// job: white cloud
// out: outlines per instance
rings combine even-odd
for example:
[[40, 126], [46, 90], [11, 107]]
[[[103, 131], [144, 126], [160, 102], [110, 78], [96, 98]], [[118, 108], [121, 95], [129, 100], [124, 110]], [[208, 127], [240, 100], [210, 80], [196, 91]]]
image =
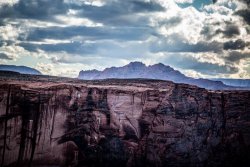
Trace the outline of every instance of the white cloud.
[[180, 69], [181, 72], [185, 75], [189, 77], [196, 78], [208, 78], [212, 76], [202, 74], [202, 73], [189, 69], [187, 70]]
[[0, 6], [5, 5], [13, 5], [19, 2], [19, 0], [1, 0], [0, 2]]
[[193, 0], [173, 0], [177, 3], [193, 3]]
[[80, 5], [83, 4], [95, 6], [99, 6], [98, 7], [105, 5], [107, 2], [116, 1], [114, 0], [65, 0], [66, 3], [72, 3]]
[[60, 23], [61, 21], [61, 25], [57, 25], [61, 27], [74, 26], [81, 26], [92, 27], [96, 27], [103, 26], [103, 24], [101, 23], [96, 23], [86, 18], [81, 18], [68, 15], [67, 16], [61, 15], [59, 15], [55, 17]]
[[2, 41], [6, 40], [15, 41], [19, 35], [20, 31], [21, 32], [19, 28], [17, 28], [17, 26], [9, 24], [8, 24], [4, 26], [0, 26], [0, 40]]
[[0, 47], [0, 53], [4, 53], [5, 54], [12, 60], [16, 61], [20, 56], [20, 54], [25, 52], [27, 53], [27, 51], [25, 51], [22, 47], [14, 45], [9, 45], [11, 46], [4, 46]]
[[60, 76], [76, 78], [81, 70], [94, 69], [96, 68], [96, 66], [88, 64], [74, 63], [75, 64], [58, 63], [60, 64], [48, 63], [36, 63], [38, 64], [34, 67], [41, 72], [46, 75]]

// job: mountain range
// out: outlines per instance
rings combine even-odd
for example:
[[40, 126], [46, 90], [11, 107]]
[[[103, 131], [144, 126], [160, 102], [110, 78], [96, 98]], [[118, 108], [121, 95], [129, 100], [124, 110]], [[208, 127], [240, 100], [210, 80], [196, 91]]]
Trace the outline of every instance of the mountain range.
[[220, 81], [227, 85], [231, 86], [242, 87], [246, 87], [250, 88], [250, 79], [236, 79], [220, 78], [215, 78], [210, 80]]
[[7, 65], [6, 65], [0, 65], [0, 71], [10, 71], [17, 72], [23, 74], [39, 75], [43, 74], [39, 71], [33, 68], [28, 67], [24, 66]]
[[[80, 71], [77, 79], [90, 80], [106, 79], [113, 78], [122, 79], [135, 78], [152, 79], [163, 80], [167, 80], [172, 81], [176, 83], [184, 83], [198, 86], [204, 88], [213, 90], [232, 89], [250, 89], [250, 79], [231, 79], [219, 78], [205, 79], [201, 78], [197, 79], [186, 76], [179, 71], [167, 65], [160, 63], [152, 65], [147, 66], [140, 62], [132, 62], [122, 67], [113, 67], [107, 68], [102, 71], [95, 70]], [[10, 71], [12, 72], [16, 72], [21, 74], [42, 75], [42, 73], [36, 69], [24, 66], [6, 65], [0, 65], [0, 70], [6, 74], [4, 75], [11, 75]]]
[[[184, 83], [194, 85], [196, 85], [203, 88], [215, 90], [228, 89], [248, 89], [250, 85], [244, 84], [236, 84], [241, 82], [240, 81], [240, 80], [237, 81], [232, 79], [231, 82], [221, 79], [213, 79], [213, 80], [198, 78], [200, 79], [196, 79], [189, 77], [185, 76], [185, 75], [169, 66], [165, 65], [161, 63], [156, 64], [147, 66], [144, 64], [140, 62], [132, 62], [122, 67], [115, 67], [107, 68], [102, 71], [94, 70], [80, 71], [78, 78], [80, 79], [89, 80], [103, 79], [114, 78], [142, 78], [149, 79], [168, 80], [172, 81], [176, 83]], [[223, 83], [224, 81], [229, 84], [228, 85], [224, 83]]]

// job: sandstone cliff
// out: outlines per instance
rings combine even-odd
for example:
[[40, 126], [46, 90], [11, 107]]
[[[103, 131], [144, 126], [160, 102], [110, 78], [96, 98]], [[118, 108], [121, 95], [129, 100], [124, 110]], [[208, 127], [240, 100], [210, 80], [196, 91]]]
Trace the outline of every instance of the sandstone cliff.
[[169, 82], [148, 80], [118, 80], [66, 82], [62, 83], [56, 82], [13, 80], [6, 79], [0, 81], [0, 166], [108, 166], [132, 167], [139, 166], [147, 167], [174, 166], [246, 166], [250, 164], [250, 91], [211, 91], [193, 86]]

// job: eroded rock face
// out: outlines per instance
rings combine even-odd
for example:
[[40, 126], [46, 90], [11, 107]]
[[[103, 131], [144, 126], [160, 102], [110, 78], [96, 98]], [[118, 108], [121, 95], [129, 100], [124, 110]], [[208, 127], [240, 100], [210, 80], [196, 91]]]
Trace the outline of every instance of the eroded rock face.
[[193, 86], [160, 81], [145, 81], [124, 83], [112, 81], [112, 84], [105, 83], [95, 84], [57, 84], [35, 83], [21, 82], [15, 83], [1, 82], [0, 87], [0, 166], [118, 166], [130, 167], [141, 166], [145, 167], [154, 166], [158, 167], [165, 166], [248, 166], [250, 162], [250, 91], [235, 91], [213, 92]]

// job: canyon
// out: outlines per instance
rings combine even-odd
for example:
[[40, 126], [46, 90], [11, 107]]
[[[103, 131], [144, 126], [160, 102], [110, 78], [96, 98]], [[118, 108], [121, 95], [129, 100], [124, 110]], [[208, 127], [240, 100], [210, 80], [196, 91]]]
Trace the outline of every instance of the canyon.
[[213, 91], [186, 84], [178, 84], [173, 82], [147, 79], [113, 79], [88, 81], [66, 78], [40, 76], [20, 75], [11, 77], [9, 74], [0, 78], [0, 167], [25, 166], [61, 166], [106, 167], [110, 166], [131, 167], [193, 166], [197, 167], [210, 166], [250, 166], [250, 91], [244, 90], [233, 90]]

